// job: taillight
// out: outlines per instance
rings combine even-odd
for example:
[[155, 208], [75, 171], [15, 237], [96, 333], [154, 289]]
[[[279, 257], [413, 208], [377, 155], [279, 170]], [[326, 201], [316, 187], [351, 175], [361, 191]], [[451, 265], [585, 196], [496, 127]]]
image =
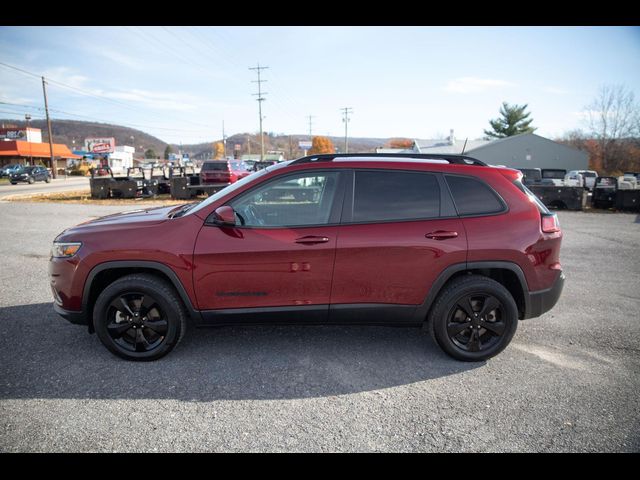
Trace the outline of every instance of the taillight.
[[548, 233], [560, 232], [560, 227], [557, 215], [553, 213], [547, 214], [541, 214], [541, 227], [543, 232]]

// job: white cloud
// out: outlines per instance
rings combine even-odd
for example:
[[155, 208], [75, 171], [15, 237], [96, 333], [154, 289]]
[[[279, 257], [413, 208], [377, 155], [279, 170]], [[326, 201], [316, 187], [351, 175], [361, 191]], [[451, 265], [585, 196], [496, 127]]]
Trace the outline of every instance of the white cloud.
[[444, 88], [445, 91], [452, 93], [464, 93], [462, 94], [482, 92], [490, 89], [514, 86], [516, 84], [503, 80], [472, 77], [462, 77], [456, 79], [450, 80]]

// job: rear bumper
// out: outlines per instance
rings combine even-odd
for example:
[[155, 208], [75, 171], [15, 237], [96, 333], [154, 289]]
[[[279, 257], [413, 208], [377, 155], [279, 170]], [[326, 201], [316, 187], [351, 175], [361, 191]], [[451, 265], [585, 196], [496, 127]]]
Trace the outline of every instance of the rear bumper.
[[557, 302], [562, 292], [566, 275], [561, 271], [554, 284], [548, 289], [533, 292], [529, 292], [527, 301], [526, 302], [527, 307], [523, 318], [525, 319], [538, 317], [553, 308]]
[[53, 304], [54, 310], [56, 313], [68, 321], [73, 324], [84, 325], [88, 324], [86, 316], [83, 311], [72, 311], [64, 309], [60, 306], [54, 302]]

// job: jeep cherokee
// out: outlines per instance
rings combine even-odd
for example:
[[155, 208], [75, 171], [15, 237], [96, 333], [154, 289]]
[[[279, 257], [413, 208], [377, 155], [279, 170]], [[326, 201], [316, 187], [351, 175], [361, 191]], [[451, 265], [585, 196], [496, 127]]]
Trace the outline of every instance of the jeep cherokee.
[[112, 353], [129, 360], [156, 360], [171, 351], [183, 337], [188, 320], [196, 326], [211, 326], [264, 323], [400, 325], [428, 327], [441, 349], [458, 360], [473, 361], [488, 359], [503, 350], [513, 338], [519, 320], [537, 317], [555, 306], [565, 282], [558, 256], [562, 237], [557, 218], [522, 183], [521, 171], [490, 166], [470, 157], [458, 155], [426, 155], [342, 154], [310, 156], [277, 164], [243, 178], [199, 203], [131, 211], [92, 220], [64, 231], [54, 241], [49, 267], [55, 311], [73, 323], [86, 325]]

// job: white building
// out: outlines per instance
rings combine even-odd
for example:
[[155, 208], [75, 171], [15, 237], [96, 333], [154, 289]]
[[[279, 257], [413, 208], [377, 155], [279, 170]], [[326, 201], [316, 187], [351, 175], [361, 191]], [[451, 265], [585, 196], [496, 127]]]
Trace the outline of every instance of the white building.
[[109, 164], [114, 173], [126, 173], [126, 169], [133, 167], [133, 155], [135, 152], [135, 148], [130, 146], [115, 146], [114, 150], [115, 151], [109, 154]]

